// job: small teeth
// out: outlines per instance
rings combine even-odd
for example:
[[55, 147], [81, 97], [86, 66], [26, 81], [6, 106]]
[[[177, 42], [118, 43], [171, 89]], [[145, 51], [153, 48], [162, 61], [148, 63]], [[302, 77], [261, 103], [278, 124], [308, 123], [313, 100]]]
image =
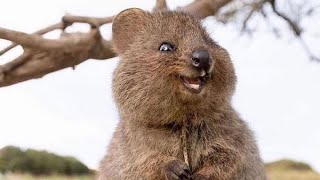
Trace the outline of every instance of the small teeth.
[[198, 90], [200, 87], [200, 85], [198, 84], [189, 84], [189, 86], [193, 89], [194, 89]]
[[206, 73], [205, 70], [202, 70], [200, 76], [203, 77], [207, 74]]

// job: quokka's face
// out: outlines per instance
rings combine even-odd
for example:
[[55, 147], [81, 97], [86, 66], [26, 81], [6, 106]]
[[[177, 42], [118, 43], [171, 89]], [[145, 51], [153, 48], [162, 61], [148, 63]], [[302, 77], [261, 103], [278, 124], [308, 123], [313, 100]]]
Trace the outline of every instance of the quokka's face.
[[[121, 71], [126, 71], [134, 77], [135, 83], [130, 86], [133, 90], [139, 89], [151, 93], [164, 93], [170, 95], [181, 97], [184, 99], [208, 98], [221, 95], [223, 91], [228, 92], [233, 90], [235, 79], [232, 65], [227, 52], [212, 40], [201, 25], [200, 21], [193, 17], [182, 13], [170, 12], [149, 13], [135, 9], [129, 10], [122, 17], [120, 12], [120, 23], [113, 28], [115, 43], [115, 47], [121, 58]], [[124, 31], [123, 27], [131, 27]], [[117, 34], [122, 29], [122, 34]], [[122, 35], [122, 39], [118, 38]]]
[[[175, 89], [184, 93], [196, 95], [199, 94], [205, 90], [208, 83], [210, 83], [210, 79], [214, 68], [215, 60], [213, 55], [215, 46], [214, 42], [210, 39], [197, 20], [189, 16], [182, 14], [169, 14], [163, 14], [157, 15], [157, 18], [149, 26], [148, 38], [145, 42], [148, 56], [147, 59], [152, 59], [161, 73], [159, 74], [166, 74]], [[176, 20], [178, 17], [179, 21]]]

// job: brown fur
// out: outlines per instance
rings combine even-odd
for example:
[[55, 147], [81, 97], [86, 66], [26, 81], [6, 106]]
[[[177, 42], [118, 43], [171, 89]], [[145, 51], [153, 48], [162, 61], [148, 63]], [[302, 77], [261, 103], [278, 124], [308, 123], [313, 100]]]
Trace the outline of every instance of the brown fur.
[[[173, 12], [160, 12], [148, 13], [138, 9], [130, 9], [122, 12], [115, 18], [113, 26], [113, 36], [115, 49], [121, 60], [114, 74], [113, 85], [113, 91], [116, 103], [119, 109], [120, 121], [109, 147], [107, 154], [101, 163], [99, 180], [171, 179], [168, 174], [171, 167], [179, 168], [185, 166], [181, 138], [181, 127], [186, 125], [188, 129], [187, 138], [188, 152], [192, 179], [251, 180], [262, 180], [266, 179], [264, 170], [255, 141], [250, 130], [233, 109], [230, 103], [235, 87], [236, 79], [232, 63], [226, 50], [221, 47], [210, 38], [202, 26], [199, 20], [183, 13]], [[190, 92], [183, 86], [178, 76], [183, 75], [193, 77], [199, 74], [190, 66], [191, 52], [199, 48], [209, 51], [214, 62], [212, 75], [202, 91], [198, 94]], [[170, 42], [176, 45], [177, 49], [171, 53], [165, 53], [159, 52], [159, 47], [162, 42]]]

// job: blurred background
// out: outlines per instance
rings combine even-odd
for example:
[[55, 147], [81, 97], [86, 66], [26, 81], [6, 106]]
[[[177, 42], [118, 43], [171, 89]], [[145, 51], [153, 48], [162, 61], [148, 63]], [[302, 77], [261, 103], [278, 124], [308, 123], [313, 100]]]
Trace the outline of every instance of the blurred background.
[[[315, 58], [320, 56], [320, 22], [319, 1], [285, 0], [276, 3], [279, 10], [296, 20], [304, 31], [298, 38], [285, 21], [272, 12], [271, 6], [265, 6], [263, 11], [254, 13], [244, 25], [245, 20], [250, 9], [237, 12], [226, 17], [209, 17], [202, 21], [212, 38], [228, 50], [235, 66], [238, 79], [237, 89], [233, 99], [234, 107], [255, 133], [262, 156], [265, 162], [271, 162], [283, 159], [290, 159], [307, 163], [316, 171], [320, 172], [320, 110], [320, 61]], [[28, 81], [0, 89], [0, 149], [10, 145], [18, 147], [23, 151], [29, 148], [47, 151], [64, 156], [73, 156], [91, 169], [97, 169], [99, 162], [103, 157], [119, 119], [112, 95], [111, 88], [112, 73], [118, 62], [118, 58], [113, 58], [105, 61], [90, 60], [78, 65], [75, 70], [67, 69], [50, 74], [40, 79]], [[104, 17], [116, 14], [125, 8], [134, 7], [150, 10], [154, 7], [155, 1], [145, 0], [135, 1], [131, 0], [103, 1], [96, 0], [68, 1], [61, 0], [47, 1], [27, 0], [29, 1], [11, 0], [0, 3], [0, 27], [31, 33], [37, 30], [59, 21], [61, 17], [67, 13], [75, 15]], [[0, 64], [10, 61], [23, 50], [17, 48], [0, 57]], [[188, 4], [192, 0], [168, 0], [168, 5], [171, 9]], [[69, 28], [68, 31], [87, 31], [90, 26], [77, 24]], [[111, 24], [101, 27], [103, 36], [108, 40], [111, 36]], [[0, 40], [0, 50], [11, 44], [7, 40]], [[53, 32], [46, 35], [47, 39], [58, 37], [59, 32]], [[225, 7], [225, 11], [234, 8], [234, 6]], [[248, 3], [252, 1], [242, 1]]]

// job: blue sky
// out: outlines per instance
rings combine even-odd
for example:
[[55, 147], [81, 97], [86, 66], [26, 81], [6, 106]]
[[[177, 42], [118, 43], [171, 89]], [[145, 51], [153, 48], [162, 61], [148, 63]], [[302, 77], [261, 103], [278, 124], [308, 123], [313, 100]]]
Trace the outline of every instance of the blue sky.
[[[284, 28], [282, 38], [277, 38], [270, 32], [270, 28], [257, 17], [250, 25], [259, 29], [252, 37], [239, 34], [234, 24], [226, 26], [216, 23], [211, 17], [204, 21], [204, 25], [215, 40], [228, 50], [235, 65], [238, 78], [237, 90], [232, 102], [236, 109], [254, 131], [264, 160], [271, 161], [283, 158], [291, 158], [307, 162], [320, 171], [320, 133], [319, 129], [320, 123], [320, 63], [311, 62], [305, 54], [297, 40]], [[32, 148], [43, 149], [64, 155], [71, 155], [78, 158], [93, 168], [97, 167], [105, 152], [110, 139], [118, 121], [117, 110], [112, 98], [111, 89], [112, 73], [118, 62], [118, 58], [113, 58], [105, 61], [88, 61], [76, 67], [76, 70], [67, 69], [48, 75], [41, 79], [31, 81], [0, 89], [0, 148], [9, 145], [15, 145], [25, 148]], [[138, 7], [151, 10], [154, 2], [149, 0], [134, 1], [130, 0], [107, 1], [87, 0], [78, 1], [74, 0], [39, 1], [33, 0], [26, 1], [12, 0], [1, 3], [0, 20], [0, 26], [26, 32], [31, 32], [56, 22], [66, 13], [80, 15], [103, 16], [113, 15], [122, 10], [129, 7]], [[319, 25], [310, 20], [303, 23], [310, 27], [305, 38], [315, 52], [320, 52], [319, 45]], [[0, 57], [0, 65], [18, 55], [21, 49], [16, 49], [7, 55]], [[171, 8], [191, 2], [186, 0], [173, 1], [168, 1]], [[105, 38], [110, 38], [110, 25], [103, 26], [103, 34]], [[282, 21], [274, 20], [275, 26], [286, 27]], [[77, 25], [69, 31], [77, 29], [86, 30], [87, 26]], [[0, 40], [0, 48], [5, 47], [9, 42]], [[50, 33], [47, 37], [54, 38], [58, 33]]]

